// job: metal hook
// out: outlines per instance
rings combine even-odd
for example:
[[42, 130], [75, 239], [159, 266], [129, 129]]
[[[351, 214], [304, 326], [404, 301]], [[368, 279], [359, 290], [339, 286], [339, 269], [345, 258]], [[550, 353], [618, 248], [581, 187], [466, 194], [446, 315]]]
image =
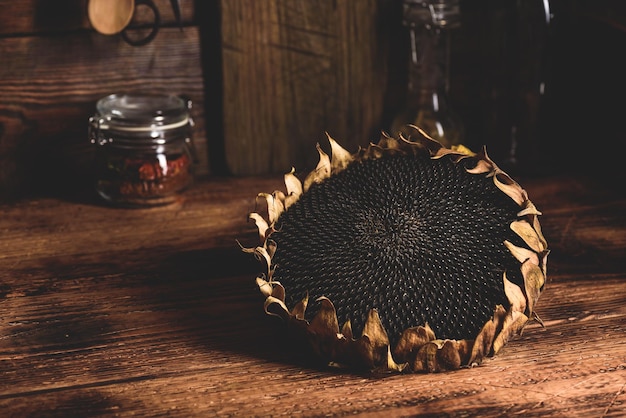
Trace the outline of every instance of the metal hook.
[[147, 44], [153, 40], [156, 36], [158, 32], [161, 23], [160, 14], [157, 7], [152, 0], [135, 0], [135, 10], [138, 5], [144, 5], [151, 9], [154, 16], [154, 20], [151, 25], [151, 29], [147, 36], [139, 39], [135, 39], [129, 36], [128, 35], [127, 31], [129, 27], [124, 28], [121, 34], [124, 41], [130, 45], [135, 46], [142, 46]]
[[[125, 42], [133, 46], [142, 46], [147, 44], [155, 38], [161, 26], [161, 17], [158, 9], [152, 0], [135, 0], [135, 10], [137, 5], [144, 5], [151, 9], [154, 16], [154, 20], [150, 27], [151, 27], [151, 31], [146, 37], [139, 39], [134, 39], [127, 34], [127, 26], [122, 32], [122, 36]], [[181, 31], [183, 30], [182, 14], [181, 9], [180, 0], [172, 0], [170, 1], [175, 18]]]

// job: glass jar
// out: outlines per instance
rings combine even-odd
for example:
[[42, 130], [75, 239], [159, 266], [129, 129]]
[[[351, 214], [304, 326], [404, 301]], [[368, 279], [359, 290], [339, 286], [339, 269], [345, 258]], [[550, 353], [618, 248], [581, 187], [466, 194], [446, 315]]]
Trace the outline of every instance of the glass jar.
[[96, 146], [95, 159], [95, 187], [98, 194], [108, 202], [121, 205], [136, 206], [150, 206], [167, 204], [175, 201], [178, 195], [193, 182], [194, 147], [191, 134], [194, 120], [190, 117], [191, 101], [174, 95], [114, 94], [100, 99], [96, 105], [96, 114], [89, 119], [89, 139]]

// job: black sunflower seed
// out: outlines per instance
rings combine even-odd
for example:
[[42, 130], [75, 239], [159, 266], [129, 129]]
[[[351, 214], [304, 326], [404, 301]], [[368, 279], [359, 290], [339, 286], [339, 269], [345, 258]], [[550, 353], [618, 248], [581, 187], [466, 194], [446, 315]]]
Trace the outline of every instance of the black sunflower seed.
[[509, 308], [503, 285], [503, 271], [514, 284], [523, 285], [518, 262], [504, 246], [505, 239], [522, 246], [520, 239], [509, 227], [521, 208], [494, 185], [492, 178], [467, 173], [465, 169], [475, 163], [471, 157], [456, 164], [447, 157], [434, 160], [424, 156], [385, 155], [381, 158], [354, 162], [344, 170], [313, 186], [278, 219], [276, 231], [271, 238], [278, 246], [272, 262], [276, 267], [273, 279], [281, 282], [287, 290], [287, 304], [291, 307], [308, 293], [310, 302], [306, 319], [311, 319], [317, 311], [314, 299], [327, 296], [335, 306], [340, 325], [350, 319], [356, 337], [361, 334], [369, 309], [377, 308], [392, 345], [396, 343], [404, 329], [428, 323], [439, 338], [473, 339], [491, 316], [497, 303]]

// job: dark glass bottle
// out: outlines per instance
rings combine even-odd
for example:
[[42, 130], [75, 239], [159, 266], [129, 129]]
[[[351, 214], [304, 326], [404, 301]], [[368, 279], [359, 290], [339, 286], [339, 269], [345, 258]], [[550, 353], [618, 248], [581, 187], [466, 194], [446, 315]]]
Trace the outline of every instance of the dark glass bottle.
[[458, 0], [431, 0], [427, 1], [411, 0], [403, 0], [403, 23], [408, 29], [410, 40], [410, 52], [408, 72], [407, 98], [405, 107], [392, 121], [391, 132], [393, 136], [401, 135], [410, 140], [410, 131], [405, 128], [407, 124], [415, 125], [446, 146], [461, 144], [464, 139], [464, 130], [462, 120], [450, 107], [448, 103], [450, 40], [449, 31], [460, 25], [460, 9]]

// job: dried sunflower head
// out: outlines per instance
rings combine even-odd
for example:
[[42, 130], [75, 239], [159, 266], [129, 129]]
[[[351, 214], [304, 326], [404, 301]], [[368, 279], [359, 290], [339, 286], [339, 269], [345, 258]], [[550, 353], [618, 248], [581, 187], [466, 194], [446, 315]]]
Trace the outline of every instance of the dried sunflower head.
[[475, 154], [464, 148], [447, 149], [415, 127], [416, 134], [408, 141], [383, 135], [379, 142], [351, 154], [330, 138], [331, 158], [318, 147], [320, 162], [302, 183], [293, 171], [285, 175], [286, 192], [262, 193], [258, 196], [268, 204], [266, 216], [256, 212], [249, 214], [259, 230], [260, 244], [256, 247], [243, 249], [264, 261], [266, 269], [256, 280], [264, 297], [266, 313], [280, 316], [305, 338], [319, 357], [330, 364], [379, 369], [431, 372], [454, 369], [480, 363], [484, 357], [494, 354], [531, 319], [538, 319], [533, 309], [545, 284], [548, 249], [538, 221], [539, 212], [519, 185], [491, 161], [485, 151]]

